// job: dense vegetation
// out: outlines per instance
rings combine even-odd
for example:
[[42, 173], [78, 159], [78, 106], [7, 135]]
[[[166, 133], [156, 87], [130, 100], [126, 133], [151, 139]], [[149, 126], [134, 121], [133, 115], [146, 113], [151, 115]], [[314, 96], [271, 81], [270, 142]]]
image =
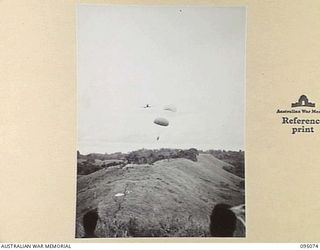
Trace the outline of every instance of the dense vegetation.
[[[102, 169], [114, 166], [118, 166], [122, 167], [128, 164], [152, 164], [157, 161], [167, 159], [184, 158], [196, 162], [199, 152], [197, 149], [193, 148], [185, 150], [163, 148], [154, 150], [144, 149], [137, 150], [126, 154], [124, 153], [118, 152], [110, 154], [107, 153], [103, 154], [94, 153], [86, 155], [81, 155], [79, 151], [77, 152], [78, 164], [77, 174], [81, 175], [86, 175]], [[245, 164], [244, 151], [207, 150], [209, 151], [199, 151], [202, 153], [208, 153], [221, 160], [233, 166], [223, 166], [226, 171], [230, 172], [240, 177], [244, 178], [245, 172], [244, 168]]]
[[167, 159], [184, 158], [196, 162], [199, 154], [198, 150], [193, 148], [185, 150], [171, 149], [166, 149], [161, 149], [152, 150], [146, 149], [142, 149], [125, 154], [120, 152], [109, 154], [96, 154], [96, 153], [85, 155], [81, 155], [79, 151], [77, 153], [78, 162], [77, 165], [77, 175], [86, 175], [102, 169], [114, 166], [118, 166], [122, 167], [128, 164], [152, 164], [157, 161]]

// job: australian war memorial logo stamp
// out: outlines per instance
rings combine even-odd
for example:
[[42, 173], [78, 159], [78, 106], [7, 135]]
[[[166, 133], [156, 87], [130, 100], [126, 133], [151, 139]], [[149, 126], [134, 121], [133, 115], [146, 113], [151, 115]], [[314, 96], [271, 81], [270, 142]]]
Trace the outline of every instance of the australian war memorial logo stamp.
[[301, 95], [296, 102], [291, 103], [291, 109], [277, 109], [276, 113], [281, 115], [281, 124], [282, 124], [291, 128], [291, 134], [295, 135], [303, 133], [316, 133], [316, 127], [320, 125], [320, 120], [319, 113], [320, 115], [320, 110], [316, 109], [316, 103], [312, 101], [305, 95]]
[[298, 98], [298, 102], [292, 103], [291, 106], [292, 108], [299, 107], [315, 107], [315, 103], [309, 102], [309, 100], [306, 95], [301, 95], [299, 99]]

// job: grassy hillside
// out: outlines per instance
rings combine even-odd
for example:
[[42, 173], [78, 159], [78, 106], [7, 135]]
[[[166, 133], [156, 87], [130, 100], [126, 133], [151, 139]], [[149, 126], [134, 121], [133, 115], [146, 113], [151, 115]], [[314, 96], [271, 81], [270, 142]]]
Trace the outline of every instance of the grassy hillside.
[[[80, 238], [83, 234], [82, 221], [83, 214], [92, 209], [97, 209], [100, 217], [96, 233], [98, 237], [153, 237], [175, 237], [208, 236], [209, 216], [214, 205], [220, 201], [232, 205], [244, 204], [244, 191], [241, 187], [242, 178], [223, 169], [232, 166], [220, 160], [209, 154], [199, 154], [197, 162], [182, 158], [161, 160], [151, 164], [128, 164], [124, 166], [120, 165], [104, 168], [88, 175], [78, 176], [77, 217], [77, 229], [76, 236]], [[119, 193], [124, 195], [116, 197]]]
[[228, 166], [223, 167], [225, 170], [234, 174], [241, 177], [244, 177], [245, 173], [245, 156], [244, 151], [234, 151], [216, 150], [209, 150], [206, 152], [211, 154], [215, 157], [221, 160], [230, 164], [232, 165]]

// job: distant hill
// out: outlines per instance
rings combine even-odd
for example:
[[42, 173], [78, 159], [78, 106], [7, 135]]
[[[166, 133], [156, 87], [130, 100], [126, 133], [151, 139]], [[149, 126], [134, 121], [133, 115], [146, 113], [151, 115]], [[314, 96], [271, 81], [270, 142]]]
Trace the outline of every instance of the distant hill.
[[104, 168], [87, 175], [78, 175], [77, 192], [77, 227], [76, 236], [80, 238], [83, 234], [82, 221], [83, 214], [92, 209], [97, 209], [100, 217], [97, 227], [97, 237], [172, 237], [209, 236], [209, 216], [212, 209], [216, 203], [224, 202], [233, 206], [244, 203], [243, 179], [223, 169], [234, 167], [210, 154], [198, 154], [196, 161], [182, 158], [160, 160], [149, 164], [121, 164]]
[[221, 160], [230, 164], [229, 166], [225, 166], [224, 168], [225, 170], [234, 174], [238, 176], [243, 177], [245, 176], [245, 158], [244, 151], [234, 151], [216, 150], [209, 150], [205, 152], [211, 154], [215, 157]]

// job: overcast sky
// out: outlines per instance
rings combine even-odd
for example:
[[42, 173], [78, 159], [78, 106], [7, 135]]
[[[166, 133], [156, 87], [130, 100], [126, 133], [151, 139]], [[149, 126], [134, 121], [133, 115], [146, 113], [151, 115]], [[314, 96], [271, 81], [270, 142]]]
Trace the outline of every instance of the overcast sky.
[[[178, 148], [219, 149], [235, 150], [244, 149], [244, 105], [245, 83], [245, 8], [225, 8], [169, 6], [165, 7], [153, 6], [79, 5], [77, 25], [78, 63], [78, 148], [84, 154], [95, 152], [103, 153], [124, 152], [142, 148], [159, 148], [163, 147]], [[169, 126], [163, 127], [152, 123], [156, 117], [163, 117], [169, 120]], [[178, 111], [174, 112], [162, 110], [165, 105], [174, 105]], [[148, 103], [152, 108], [143, 108]]]

